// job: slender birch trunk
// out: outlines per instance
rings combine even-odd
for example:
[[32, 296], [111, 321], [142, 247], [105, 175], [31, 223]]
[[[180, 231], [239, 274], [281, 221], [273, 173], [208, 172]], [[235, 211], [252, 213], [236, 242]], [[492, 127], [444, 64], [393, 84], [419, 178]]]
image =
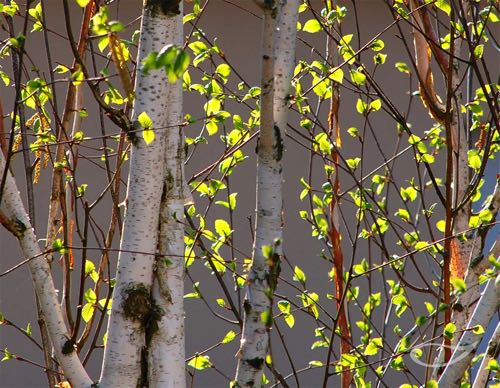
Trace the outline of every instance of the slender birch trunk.
[[[261, 122], [258, 142], [257, 187], [257, 209], [252, 264], [247, 280], [247, 292], [244, 304], [245, 314], [235, 382], [241, 387], [252, 387], [260, 385], [269, 342], [269, 329], [272, 324], [272, 299], [279, 274], [279, 261], [282, 250], [282, 176], [283, 136], [287, 121], [287, 109], [291, 82], [295, 61], [295, 47], [297, 14], [298, 6], [297, 1], [288, 1], [282, 0], [277, 9], [275, 1], [265, 1], [262, 6], [264, 11], [262, 76], [261, 81]], [[279, 10], [278, 34], [275, 36], [277, 10]]]
[[473, 384], [472, 388], [485, 388], [488, 382], [490, 371], [491, 370], [487, 369], [489, 362], [497, 359], [499, 355], [500, 347], [500, 323], [498, 323], [494, 332], [488, 344], [487, 350], [484, 355], [476, 377]]
[[[158, 255], [156, 262], [152, 293], [153, 301], [164, 313], [158, 323], [157, 329], [152, 332], [149, 341], [148, 377], [149, 387], [181, 388], [186, 386], [185, 367], [184, 305], [184, 228], [182, 221], [186, 201], [190, 196], [184, 176], [184, 144], [181, 124], [183, 119], [182, 81], [178, 80], [175, 84], [167, 84], [164, 92], [168, 100], [166, 128], [166, 151], [164, 155], [166, 174], [160, 210], [160, 221], [158, 243]], [[182, 47], [183, 39], [182, 14], [170, 18], [170, 33], [168, 42]]]
[[481, 341], [483, 334], [475, 334], [471, 329], [479, 325], [485, 330], [493, 316], [497, 312], [500, 307], [500, 274], [494, 279], [490, 279], [487, 283], [486, 287], [467, 325], [467, 329], [460, 338], [454, 351], [452, 356], [438, 382], [439, 387], [444, 387], [451, 388], [460, 386], [460, 382], [474, 355]]
[[[459, 235], [469, 229], [469, 219], [471, 211], [471, 201], [458, 208], [466, 195], [469, 184], [469, 170], [467, 158], [467, 149], [466, 134], [469, 128], [463, 128], [460, 121], [461, 107], [460, 78], [457, 59], [460, 55], [460, 40], [452, 40], [451, 47], [451, 54], [447, 60], [439, 50], [435, 50], [438, 63], [446, 78], [448, 96], [445, 110], [435, 91], [430, 62], [432, 49], [438, 44], [435, 32], [428, 18], [428, 11], [420, 0], [412, 0], [413, 15], [416, 26], [413, 31], [416, 56], [417, 71], [422, 99], [430, 114], [446, 127], [449, 158], [447, 190], [447, 209], [445, 237], [449, 237], [445, 243], [445, 252], [443, 277], [444, 291], [444, 302], [450, 305], [450, 277], [465, 279], [467, 285], [471, 285], [473, 289], [464, 294], [459, 302], [463, 308], [454, 308], [453, 315], [450, 307], [445, 313], [445, 324], [452, 321], [456, 324], [457, 330], [463, 330], [471, 316], [479, 291], [477, 284], [476, 270], [472, 269], [483, 245], [469, 234], [458, 239], [450, 239], [450, 235]], [[449, 345], [445, 339], [445, 348], [441, 349], [436, 359], [436, 364], [441, 365], [449, 356]], [[439, 373], [439, 368], [435, 368], [433, 378]], [[457, 338], [450, 344], [455, 346]], [[453, 11], [449, 17], [454, 18]]]
[[159, 128], [153, 142], [147, 145], [141, 136], [137, 136], [137, 141], [132, 145], [127, 197], [127, 208], [124, 221], [111, 314], [108, 324], [108, 335], [99, 387], [133, 387], [147, 384], [142, 366], [147, 362], [145, 353], [146, 337], [151, 331], [163, 312], [153, 302], [151, 296], [155, 258], [157, 247], [160, 204], [164, 186], [165, 168], [165, 145], [164, 128], [167, 122], [168, 97], [164, 90], [168, 80], [164, 70], [154, 70], [145, 75], [141, 70], [142, 61], [152, 51], [160, 51], [164, 45], [172, 40], [172, 17], [180, 12], [177, 0], [145, 0], [143, 8], [140, 43], [137, 63], [139, 67], [136, 78], [135, 89], [134, 118], [146, 111], [153, 123], [153, 128]]
[[[329, 126], [329, 137], [335, 145], [332, 149], [331, 156], [334, 172], [331, 178], [333, 190], [333, 197], [330, 204], [330, 223], [329, 230], [330, 240], [332, 245], [336, 303], [338, 318], [338, 326], [340, 330], [340, 355], [349, 354], [352, 349], [351, 344], [351, 337], [349, 327], [347, 312], [347, 306], [344, 299], [344, 263], [340, 229], [339, 198], [340, 187], [339, 160], [339, 149], [342, 147], [339, 117], [340, 99], [340, 92], [338, 84], [332, 81], [332, 94], [330, 102], [328, 122]], [[337, 45], [331, 37], [327, 37], [327, 57], [328, 63], [333, 65], [337, 49]], [[344, 366], [341, 377], [341, 386], [345, 388], [349, 387], [352, 381], [352, 374], [348, 366]], [[330, 8], [333, 9], [335, 2], [330, 2]], [[332, 333], [331, 341], [333, 345], [334, 333]], [[330, 29], [331, 35], [335, 33], [333, 28]], [[328, 373], [328, 369], [324, 373]]]
[[[28, 263], [29, 268], [39, 302], [55, 354], [65, 376], [70, 382], [73, 388], [89, 388], [93, 383], [87, 374], [80, 361], [74, 347], [70, 340], [71, 336], [66, 327], [47, 259], [42, 252], [39, 246], [31, 224], [12, 174], [8, 171], [0, 210], [0, 218], [5, 226], [17, 237], [25, 258], [32, 258]], [[0, 152], [0, 171], [5, 170], [5, 156]]]

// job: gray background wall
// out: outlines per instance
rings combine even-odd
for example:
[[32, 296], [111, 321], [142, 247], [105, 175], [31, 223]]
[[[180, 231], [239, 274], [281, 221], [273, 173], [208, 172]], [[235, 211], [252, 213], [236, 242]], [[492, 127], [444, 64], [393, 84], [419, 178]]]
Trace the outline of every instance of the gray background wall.
[[[323, 295], [334, 290], [326, 275], [331, 265], [320, 258], [321, 245], [310, 237], [310, 227], [298, 217], [298, 211], [306, 207], [297, 199], [302, 188], [298, 180], [308, 173], [308, 151], [287, 138], [285, 162], [285, 254], [292, 263], [300, 266], [308, 274], [308, 288]], [[260, 20], [221, 0], [211, 0], [200, 25], [208, 36], [217, 38], [228, 59], [251, 85], [259, 85]], [[26, 268], [22, 268], [0, 279], [0, 311], [9, 319], [23, 326], [30, 321], [36, 337], [38, 332], [31, 281]], [[251, 156], [234, 174], [233, 190], [238, 191], [238, 210], [236, 215], [235, 244], [250, 257], [251, 243], [247, 216], [252, 214], [254, 206], [255, 163], [253, 157], [254, 145], [249, 145], [245, 152]], [[186, 300], [187, 355], [191, 355], [218, 342], [231, 327], [214, 318], [200, 300]], [[378, 70], [376, 78], [394, 100], [401, 103], [400, 109], [405, 110], [408, 87], [407, 79], [392, 69], [396, 61], [407, 61], [403, 46], [395, 36], [395, 30], [391, 30], [383, 36], [388, 56], [388, 71]], [[309, 360], [323, 359], [323, 353], [309, 350], [314, 338], [314, 323], [296, 314], [296, 327], [292, 330], [281, 323], [280, 327], [288, 340], [289, 349], [299, 369], [306, 366]], [[41, 387], [47, 384], [42, 370], [24, 363], [12, 361], [0, 364], [0, 387]], [[361, 30], [361, 42], [366, 41], [393, 21], [383, 1], [357, 1]], [[0, 346], [9, 348], [12, 352], [38, 362], [42, 361], [41, 353], [10, 327], [0, 327]], [[0, 273], [21, 261], [22, 256], [16, 242], [6, 231], [0, 229]], [[208, 353], [214, 363], [225, 375], [233, 376], [236, 363], [234, 356], [237, 350], [238, 340]], [[219, 141], [209, 138], [209, 145], [201, 148], [188, 167], [188, 177], [210, 162], [216, 160], [221, 152]], [[44, 236], [49, 175], [45, 172], [36, 188], [37, 204], [37, 229], [39, 237]], [[373, 122], [376, 131], [384, 140], [383, 148], [390, 156], [396, 140], [394, 124], [385, 114], [379, 114]], [[201, 290], [213, 301], [222, 294], [215, 281], [203, 265], [197, 264], [190, 268], [194, 278], [200, 281]], [[341, 110], [342, 127], [362, 126], [361, 117], [353, 110], [357, 96], [343, 92]], [[193, 383], [197, 387], [210, 387], [227, 386], [226, 380], [214, 370], [198, 372]], [[48, 22], [53, 29], [64, 35], [62, 7], [60, 1], [48, 0]], [[41, 33], [34, 33], [28, 38], [28, 50], [46, 72], [45, 53]], [[140, 1], [119, 1], [120, 20], [133, 21], [140, 13]], [[55, 35], [50, 35], [54, 60], [64, 63], [70, 52], [67, 42]], [[416, 133], [421, 134], [430, 127], [426, 112], [416, 104], [410, 118]], [[103, 174], [90, 165], [82, 166], [80, 180], [102, 188]], [[193, 92], [185, 96], [186, 112], [200, 117], [203, 100]], [[396, 165], [395, 176], [403, 180], [414, 174], [413, 162], [408, 158], [402, 158]], [[274, 360], [279, 370], [286, 375], [290, 368], [275, 336], [273, 343]], [[301, 387], [317, 387], [322, 379], [322, 373], [309, 372], [301, 375]], [[368, 142], [370, 150], [364, 161], [367, 172], [383, 161], [375, 151], [373, 142]], [[358, 145], [346, 134], [344, 145], [344, 154], [351, 158], [358, 153]], [[10, 110], [14, 90], [2, 87], [1, 92], [5, 111]], [[90, 363], [90, 371], [97, 379], [102, 351], [98, 349]], [[307, 60], [316, 59], [308, 48], [298, 42], [298, 58]], [[106, 228], [109, 213], [106, 202], [97, 211], [99, 220]], [[355, 31], [353, 13], [351, 11], [343, 27], [349, 33]], [[303, 36], [321, 51], [324, 47], [323, 38]], [[89, 109], [90, 115], [85, 126], [89, 132], [93, 131], [95, 106]], [[79, 22], [79, 11], [74, 8], [73, 30], [77, 30]], [[294, 290], [281, 286], [277, 293], [296, 295]], [[323, 298], [322, 302], [334, 312], [333, 302]], [[228, 111], [249, 115], [240, 106]], [[16, 161], [16, 170], [21, 177], [21, 158]], [[250, 1], [235, 1], [254, 10]], [[191, 134], [197, 133], [201, 127], [197, 124], [189, 130]], [[321, 166], [316, 165], [314, 173], [318, 177], [322, 174]], [[58, 88], [60, 105], [64, 94], [62, 85]], [[209, 222], [224, 214], [216, 212], [210, 218]], [[186, 279], [186, 291], [191, 292], [191, 283]], [[1, 64], [6, 69], [11, 65], [5, 59]], [[290, 268], [284, 267], [285, 276], [290, 275]], [[491, 175], [499, 168], [491, 165]], [[59, 266], [55, 264], [54, 269], [58, 278]], [[383, 316], [374, 319], [382, 324]], [[331, 379], [331, 386], [335, 386], [336, 379]], [[346, 253], [351, 248], [345, 243]], [[98, 259], [97, 251], [93, 259]]]

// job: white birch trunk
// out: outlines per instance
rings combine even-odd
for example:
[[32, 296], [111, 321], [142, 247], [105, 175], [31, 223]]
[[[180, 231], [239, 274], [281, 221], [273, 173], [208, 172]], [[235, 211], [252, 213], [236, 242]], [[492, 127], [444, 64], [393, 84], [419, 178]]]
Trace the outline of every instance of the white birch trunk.
[[[166, 175], [160, 211], [160, 224], [157, 260], [152, 292], [153, 299], [163, 313], [157, 327], [151, 334], [148, 363], [149, 387], [176, 388], [186, 387], [185, 366], [184, 306], [184, 227], [182, 221], [186, 199], [187, 186], [184, 177], [184, 146], [181, 123], [183, 119], [182, 86], [182, 81], [178, 80], [175, 84], [168, 84], [165, 88], [165, 92], [168, 102], [166, 109], [168, 116], [167, 120], [165, 161]], [[170, 29], [169, 42], [182, 47], [183, 39], [182, 14], [169, 19]]]
[[[73, 346], [69, 344], [70, 334], [67, 330], [53, 281], [49, 265], [39, 246], [28, 216], [25, 209], [19, 192], [12, 175], [8, 171], [0, 209], [0, 214], [11, 223], [14, 232], [19, 241], [25, 258], [33, 258], [28, 264], [41, 310], [42, 310], [49, 335], [55, 354], [65, 376], [70, 382], [73, 388], [89, 388], [93, 383], [83, 367]], [[5, 169], [5, 157], [0, 151], [0, 172]]]
[[471, 329], [480, 324], [485, 331], [492, 317], [498, 310], [500, 306], [500, 274], [494, 279], [490, 279], [487, 284], [472, 316], [468, 323], [467, 331], [464, 332], [460, 338], [452, 356], [438, 382], [438, 386], [449, 388], [460, 386], [460, 382], [474, 355], [483, 337], [483, 334], [475, 334]]
[[[274, 2], [264, 3], [263, 56], [261, 87], [261, 121], [258, 145], [257, 186], [257, 209], [252, 264], [247, 280], [247, 292], [244, 306], [245, 314], [236, 377], [237, 384], [241, 387], [251, 387], [260, 386], [269, 340], [268, 332], [272, 314], [272, 297], [279, 272], [279, 257], [282, 251], [282, 176], [283, 136], [286, 127], [290, 84], [295, 62], [295, 43], [298, 3], [294, 1], [280, 1], [279, 10], [278, 38], [275, 37], [276, 19], [276, 11]], [[268, 246], [272, 251], [270, 257], [265, 257], [263, 250]], [[273, 79], [275, 84], [273, 94]], [[274, 52], [274, 43], [277, 47]]]
[[148, 145], [144, 142], [140, 132], [131, 153], [127, 198], [127, 208], [124, 221], [111, 314], [108, 324], [108, 335], [99, 387], [130, 387], [143, 386], [146, 376], [141, 376], [141, 369], [146, 342], [146, 334], [149, 330], [148, 323], [161, 312], [152, 304], [151, 289], [157, 244], [160, 204], [165, 173], [164, 162], [165, 147], [164, 128], [167, 122], [168, 97], [165, 91], [168, 80], [164, 70], [155, 70], [144, 76], [141, 70], [141, 62], [152, 51], [160, 51], [165, 44], [172, 41], [172, 16], [170, 11], [175, 9], [176, 1], [144, 1], [138, 59], [139, 69], [136, 76], [134, 110], [134, 118], [146, 111], [153, 122], [153, 127], [159, 129], [153, 142]]
[[500, 323], [498, 323], [496, 327], [495, 331], [488, 344], [487, 350], [484, 355], [476, 377], [473, 384], [472, 388], [485, 388], [487, 384], [490, 372], [490, 370], [486, 369], [490, 361], [497, 359], [500, 343]]

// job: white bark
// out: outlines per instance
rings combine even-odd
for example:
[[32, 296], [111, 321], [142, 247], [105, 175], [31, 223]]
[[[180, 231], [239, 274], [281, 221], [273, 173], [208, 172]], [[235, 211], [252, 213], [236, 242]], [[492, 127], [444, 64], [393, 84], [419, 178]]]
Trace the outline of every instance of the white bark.
[[278, 24], [277, 35], [275, 44], [274, 83], [274, 121], [276, 125], [284, 135], [288, 121], [289, 104], [291, 93], [291, 83], [295, 66], [296, 44], [296, 28], [298, 17], [299, 0], [281, 0], [279, 5]]
[[[479, 230], [478, 236], [472, 241], [472, 246], [469, 263], [470, 263], [465, 277], [465, 282], [467, 285], [467, 290], [460, 298], [458, 302], [463, 310], [454, 312], [452, 320], [455, 319], [458, 329], [465, 327], [467, 320], [471, 315], [480, 296], [480, 289], [479, 278], [489, 266], [488, 256], [485, 252], [480, 260], [477, 259], [483, 254], [485, 235], [484, 237]], [[500, 207], [500, 189], [498, 183], [494, 191], [491, 202], [485, 207], [490, 210], [493, 216], [491, 220], [495, 220]], [[500, 247], [500, 242], [497, 241], [491, 253], [498, 258]]]
[[490, 361], [494, 360], [498, 357], [498, 353], [500, 344], [500, 323], [498, 323], [494, 333], [490, 340], [488, 344], [487, 350], [484, 355], [472, 388], [482, 388], [486, 387], [488, 381], [490, 370], [486, 369]]
[[[29, 261], [28, 265], [32, 278], [41, 309], [43, 313], [48, 332], [58, 361], [66, 377], [74, 388], [90, 388], [92, 382], [83, 367], [74, 348], [67, 343], [71, 336], [66, 327], [53, 281], [49, 265], [40, 248], [13, 177], [8, 171], [4, 189], [0, 211], [3, 217], [9, 220], [16, 229], [15, 234], [18, 239], [25, 257], [34, 259]], [[5, 165], [4, 155], [0, 151], [0, 171], [4, 171]]]
[[[184, 177], [184, 146], [181, 123], [183, 118], [182, 87], [181, 81], [164, 86], [168, 104], [166, 108], [167, 113], [166, 146], [165, 158], [166, 176], [160, 212], [160, 226], [158, 246], [158, 254], [152, 292], [153, 299], [163, 314], [158, 324], [158, 328], [153, 331], [149, 347], [148, 374], [150, 387], [181, 388], [186, 386], [185, 367], [184, 309], [184, 227], [182, 223], [187, 187]], [[182, 15], [169, 19], [170, 27], [170, 42], [181, 47], [183, 42], [182, 25]]]
[[[282, 240], [282, 171], [283, 139], [288, 117], [288, 104], [291, 80], [295, 62], [295, 48], [298, 2], [294, 0], [287, 1], [283, 0], [279, 5], [279, 20], [277, 37], [275, 37], [276, 23], [274, 5], [264, 4], [263, 53], [263, 63], [261, 83], [261, 121], [258, 145], [257, 186], [257, 208], [252, 266], [247, 279], [247, 291], [245, 303], [245, 314], [236, 377], [237, 384], [241, 387], [252, 387], [261, 385], [262, 372], [269, 343], [268, 323], [263, 318], [265, 314], [271, 315], [272, 303], [272, 296], [277, 280]], [[272, 248], [272, 257], [265, 257], [263, 251], [266, 246]]]
[[[128, 203], [124, 221], [111, 316], [108, 325], [108, 337], [99, 387], [134, 387], [142, 383], [141, 376], [142, 351], [146, 344], [147, 323], [150, 319], [154, 309], [151, 303], [151, 290], [157, 242], [161, 195], [163, 191], [165, 142], [164, 135], [167, 116], [168, 97], [164, 90], [168, 82], [164, 70], [152, 71], [145, 75], [138, 69], [135, 88], [134, 117], [145, 111], [153, 121], [153, 127], [159, 129], [153, 142], [148, 145], [143, 141], [141, 133], [138, 133], [137, 143], [132, 147], [128, 185]], [[166, 43], [172, 41], [172, 26], [171, 17], [162, 12], [162, 3], [145, 1], [142, 17], [141, 36], [137, 63], [141, 64], [144, 58], [152, 51], [160, 51]]]
[[438, 382], [438, 386], [450, 388], [460, 386], [460, 382], [474, 355], [483, 337], [483, 334], [475, 334], [471, 329], [480, 324], [486, 330], [492, 317], [498, 310], [500, 306], [500, 274], [494, 279], [490, 279], [487, 284], [470, 320], [468, 324], [468, 330], [462, 334], [446, 367]]

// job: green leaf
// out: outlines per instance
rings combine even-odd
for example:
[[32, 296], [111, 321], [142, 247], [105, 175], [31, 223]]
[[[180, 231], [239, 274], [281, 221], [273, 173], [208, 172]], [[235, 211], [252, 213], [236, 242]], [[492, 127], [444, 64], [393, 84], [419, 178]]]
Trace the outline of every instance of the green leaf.
[[482, 163], [481, 158], [477, 150], [469, 150], [468, 153], [468, 163], [470, 167], [477, 171], [478, 170], [480, 169]]
[[347, 129], [347, 133], [348, 132], [350, 136], [354, 137], [358, 136], [359, 132], [358, 128], [354, 127], [351, 127]]
[[86, 290], [84, 294], [85, 301], [86, 301], [93, 304], [96, 303], [97, 299], [97, 297], [93, 289], [90, 288]]
[[90, 2], [92, 0], [76, 0], [77, 4], [81, 7], [83, 8], [83, 7], [87, 6]]
[[218, 65], [216, 69], [215, 73], [220, 76], [222, 80], [226, 83], [231, 71], [230, 66], [225, 63], [221, 63], [223, 64]]
[[211, 364], [210, 359], [208, 356], [200, 355], [196, 355], [195, 357], [191, 359], [188, 363], [188, 367], [189, 366], [197, 370], [202, 370], [213, 367], [212, 366], [212, 362]]
[[377, 111], [381, 109], [382, 103], [380, 99], [376, 99], [370, 103], [370, 111], [374, 111], [373, 112]]
[[335, 82], [342, 84], [343, 80], [344, 74], [343, 70], [340, 68], [336, 68], [329, 76], [329, 78]]
[[352, 82], [359, 86], [365, 85], [364, 84], [366, 80], [366, 77], [361, 71], [357, 70], [350, 70], [350, 75]]
[[364, 355], [368, 356], [372, 356], [377, 354], [382, 347], [382, 338], [374, 338], [369, 341], [369, 342], [365, 349], [364, 354]]
[[67, 67], [61, 64], [60, 64], [54, 68], [54, 72], [58, 73], [59, 74], [63, 74], [70, 71], [71, 70]]
[[303, 285], [305, 285], [306, 280], [306, 276], [304, 272], [302, 271], [300, 267], [296, 266], [295, 265], [293, 280], [296, 281], [300, 282]]
[[361, 161], [361, 158], [357, 157], [356, 158], [348, 159], [347, 158], [346, 163], [349, 167], [350, 168], [354, 170], [355, 169], [356, 169]]
[[232, 231], [228, 222], [222, 219], [219, 219], [215, 220], [215, 229], [216, 231], [220, 236], [227, 237], [231, 235]]
[[373, 58], [375, 64], [384, 64], [386, 62], [387, 54], [377, 53]]
[[303, 31], [310, 33], [314, 33], [319, 32], [322, 28], [322, 27], [318, 20], [314, 19], [310, 19], [304, 24]]
[[368, 108], [368, 104], [361, 99], [358, 99], [356, 104], [356, 108], [357, 112], [361, 114], [365, 114], [367, 112]]
[[402, 197], [404, 201], [408, 201], [408, 200], [412, 202], [417, 198], [417, 190], [414, 188], [410, 186], [406, 188], [401, 187], [400, 190], [401, 197]]
[[425, 305], [427, 310], [429, 314], [433, 314], [435, 310], [435, 308], [433, 304], [429, 302], [425, 302]]
[[232, 341], [236, 338], [237, 335], [235, 331], [230, 330], [230, 331], [226, 333], [226, 334], [222, 340], [222, 344], [226, 344]]
[[474, 49], [474, 57], [477, 59], [479, 59], [483, 57], [484, 49], [484, 45], [482, 44], [478, 44]]
[[93, 315], [94, 314], [95, 308], [94, 304], [90, 303], [86, 303], [83, 307], [81, 313], [82, 317], [85, 322], [89, 322]]
[[481, 335], [485, 333], [485, 330], [482, 325], [477, 325], [472, 328], [473, 333], [477, 335]]
[[436, 226], [439, 231], [443, 233], [445, 232], [446, 221], [444, 220], [439, 220], [436, 224]]
[[410, 216], [409, 212], [405, 209], [400, 208], [395, 214], [395, 215], [399, 217], [403, 220], [407, 222], [410, 220]]
[[84, 79], [84, 75], [82, 70], [81, 69], [77, 69], [71, 76], [73, 85], [77, 86], [81, 84]]
[[150, 128], [153, 126], [153, 122], [149, 116], [146, 112], [141, 112], [143, 113], [140, 113], [137, 119], [142, 128], [146, 128], [144, 129]]
[[210, 136], [212, 136], [218, 132], [218, 125], [215, 119], [211, 119], [206, 121], [206, 128], [209, 135]]
[[155, 138], [155, 134], [153, 130], [149, 129], [147, 129], [143, 131], [143, 138], [146, 144], [148, 145], [152, 142], [153, 142]]
[[[449, 1], [447, 0], [436, 0], [434, 4], [435, 4], [437, 8], [438, 8], [444, 12], [449, 16], [450, 16], [451, 11], [451, 7]], [[433, 0], [426, 0], [426, 3], [433, 2]]]
[[66, 249], [62, 240], [61, 239], [57, 239], [53, 242], [52, 246], [53, 250], [58, 253], [60, 254], [64, 254], [66, 251]]
[[315, 140], [317, 144], [316, 143], [314, 149], [319, 149], [323, 155], [329, 155], [333, 147], [333, 146], [329, 140], [328, 136], [326, 133], [322, 132], [315, 136]]
[[9, 348], [4, 348], [3, 354], [4, 354], [3, 358], [1, 359], [2, 363], [3, 361], [7, 361], [12, 359], [16, 357], [7, 349]]
[[454, 334], [456, 331], [456, 326], [454, 323], [450, 322], [445, 327], [443, 332], [444, 336], [448, 338], [449, 339], [453, 339]]
[[376, 52], [382, 50], [385, 46], [384, 42], [380, 39], [375, 39], [371, 45], [371, 49]]
[[395, 65], [396, 69], [401, 72], [403, 73], [410, 74], [410, 70], [407, 64], [403, 62], [396, 62]]
[[88, 276], [94, 271], [95, 271], [95, 266], [93, 262], [89, 260], [86, 260], [85, 263], [85, 275]]
[[467, 286], [464, 280], [459, 278], [452, 277], [450, 280], [451, 283], [456, 291], [461, 294], [465, 292], [467, 290]]

